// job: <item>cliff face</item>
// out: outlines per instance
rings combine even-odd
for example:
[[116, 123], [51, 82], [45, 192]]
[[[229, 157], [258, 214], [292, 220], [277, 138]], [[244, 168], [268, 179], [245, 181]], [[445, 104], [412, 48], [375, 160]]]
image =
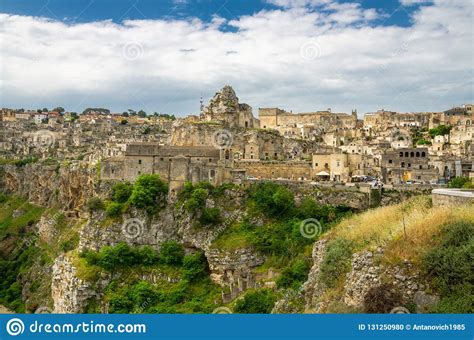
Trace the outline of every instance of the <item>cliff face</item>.
[[83, 206], [88, 199], [94, 192], [94, 181], [96, 174], [96, 169], [89, 166], [81, 162], [75, 162], [61, 165], [57, 164], [50, 165], [34, 163], [19, 167], [12, 165], [6, 165], [2, 166], [3, 174], [0, 178], [1, 183], [4, 191], [12, 193], [27, 198], [29, 202], [44, 206], [51, 206], [58, 203], [65, 211], [71, 211], [76, 210]]
[[[111, 183], [96, 183], [96, 169], [85, 166], [78, 162], [58, 167], [31, 163], [22, 167], [4, 166], [1, 180], [3, 191], [26, 197], [29, 201], [48, 207], [59, 206], [66, 216], [82, 216], [77, 228], [78, 238], [77, 248], [56, 251], [57, 256], [52, 262], [35, 265], [22, 279], [24, 283], [23, 296], [25, 301], [30, 300], [30, 288], [38, 276], [50, 277], [50, 286], [40, 288], [49, 296], [43, 303], [35, 297], [33, 302], [39, 306], [52, 304], [56, 313], [77, 313], [85, 311], [91, 300], [102, 301], [104, 290], [111, 278], [102, 276], [92, 282], [83, 277], [77, 257], [82, 250], [98, 251], [103, 247], [125, 242], [132, 246], [147, 245], [159, 250], [163, 242], [176, 241], [183, 244], [187, 253], [198, 249], [203, 251], [209, 265], [211, 279], [222, 288], [222, 302], [227, 303], [235, 299], [245, 290], [264, 287], [275, 288], [275, 277], [271, 268], [255, 272], [267, 259], [249, 245], [227, 249], [214, 247], [213, 242], [236, 222], [241, 222], [248, 216], [245, 191], [239, 188], [227, 189], [217, 198], [209, 196], [205, 203], [205, 208], [220, 207], [221, 222], [212, 226], [202, 226], [197, 223], [197, 218], [185, 210], [182, 204], [172, 200], [160, 211], [151, 217], [144, 211], [130, 208], [119, 218], [113, 219], [106, 217], [104, 211], [91, 213], [86, 212], [85, 204], [89, 198], [95, 195], [106, 197]], [[402, 293], [402, 302], [419, 301], [430, 304], [438, 298], [427, 294], [426, 284], [420, 278], [420, 273], [410, 260], [397, 265], [384, 264], [380, 260], [385, 250], [384, 246], [376, 249], [366, 249], [354, 252], [349, 260], [351, 268], [343, 277], [336, 296], [340, 304], [351, 310], [362, 310], [365, 297], [371, 288], [387, 282]], [[325, 312], [331, 310], [332, 301], [327, 298], [328, 290], [320, 281], [321, 267], [327, 252], [327, 240], [323, 239], [314, 243], [310, 273], [307, 280], [298, 291], [289, 290], [274, 308], [274, 312]], [[307, 197], [313, 197], [317, 203], [334, 205], [345, 204], [362, 211], [368, 207], [368, 195], [362, 192], [314, 188], [289, 188], [295, 193], [296, 203]], [[56, 250], [67, 239], [68, 231], [55, 226], [55, 216], [44, 216], [33, 226], [37, 231], [39, 241]], [[148, 273], [141, 278], [150, 282], [165, 278], [171, 283], [177, 279], [167, 273]], [[258, 228], [263, 227], [267, 221], [259, 217], [251, 216], [250, 221]], [[389, 199], [382, 200], [383, 204], [400, 199], [395, 193], [390, 193]], [[106, 312], [106, 306], [100, 306], [100, 310]], [[13, 214], [22, 214], [20, 210]]]

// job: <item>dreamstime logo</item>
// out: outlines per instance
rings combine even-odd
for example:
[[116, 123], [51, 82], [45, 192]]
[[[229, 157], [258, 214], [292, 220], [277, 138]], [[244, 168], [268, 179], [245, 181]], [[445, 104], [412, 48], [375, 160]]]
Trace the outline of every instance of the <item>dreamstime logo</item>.
[[55, 138], [54, 133], [48, 130], [38, 130], [40, 131], [36, 131], [33, 135], [33, 143], [38, 147], [49, 147], [55, 144]]
[[130, 42], [126, 44], [125, 44], [122, 49], [122, 55], [126, 60], [133, 61], [138, 59], [142, 57], [143, 55], [143, 47], [140, 43], [134, 42]]
[[397, 307], [393, 308], [390, 312], [390, 314], [410, 314], [410, 312], [407, 308], [403, 307]]
[[25, 327], [23, 321], [17, 318], [13, 318], [8, 321], [6, 325], [6, 330], [8, 334], [12, 336], [16, 336], [22, 334], [24, 331]]
[[322, 233], [322, 228], [321, 223], [317, 220], [313, 218], [303, 220], [300, 224], [300, 232], [303, 237], [308, 238], [313, 238], [317, 236]]
[[312, 40], [310, 40], [301, 45], [300, 50], [300, 54], [303, 59], [307, 61], [312, 61], [320, 57], [321, 53], [321, 49], [319, 45], [316, 41]]
[[212, 142], [215, 147], [219, 149], [223, 149], [228, 148], [233, 144], [233, 136], [231, 132], [223, 129], [224, 130], [219, 130], [214, 133], [213, 136]]
[[143, 223], [138, 219], [137, 218], [133, 218], [131, 219], [127, 219], [122, 226], [122, 231], [125, 236], [130, 239], [134, 239], [141, 235], [143, 233], [144, 227]]
[[232, 314], [232, 312], [229, 308], [225, 307], [219, 307], [213, 310], [212, 314]]
[[47, 307], [44, 306], [40, 307], [35, 310], [35, 314], [51, 314], [52, 312], [52, 310], [48, 307]]

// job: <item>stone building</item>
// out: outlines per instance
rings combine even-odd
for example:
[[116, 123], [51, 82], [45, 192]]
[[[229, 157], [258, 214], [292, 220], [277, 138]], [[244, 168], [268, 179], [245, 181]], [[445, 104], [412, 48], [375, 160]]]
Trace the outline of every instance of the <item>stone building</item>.
[[382, 154], [381, 165], [382, 178], [385, 183], [400, 184], [409, 181], [414, 181], [426, 183], [438, 179], [438, 170], [429, 164], [429, 159], [428, 148], [403, 148], [396, 150], [387, 150]]
[[[276, 108], [259, 108], [260, 128], [267, 129], [282, 130], [283, 132], [290, 127], [306, 126], [306, 127], [334, 129], [335, 128], [346, 128], [348, 129], [355, 128], [357, 123], [357, 112], [353, 111], [351, 115], [343, 113], [332, 113], [330, 109], [324, 111], [320, 111], [305, 113], [299, 113], [295, 114]], [[302, 134], [299, 138], [311, 135], [307, 132]]]
[[120, 180], [134, 181], [140, 174], [159, 174], [163, 180], [167, 181], [171, 191], [180, 189], [187, 181], [194, 183], [202, 181], [207, 181], [215, 185], [221, 184], [225, 179], [229, 179], [230, 175], [230, 167], [224, 159], [222, 150], [217, 149], [213, 147], [191, 147], [169, 146], [161, 146], [155, 143], [128, 144], [125, 156], [109, 158], [101, 162], [101, 179]]

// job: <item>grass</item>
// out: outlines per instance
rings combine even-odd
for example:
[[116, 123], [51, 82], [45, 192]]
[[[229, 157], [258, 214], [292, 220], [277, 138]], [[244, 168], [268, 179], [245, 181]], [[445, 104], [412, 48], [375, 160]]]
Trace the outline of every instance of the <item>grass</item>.
[[430, 198], [426, 196], [417, 196], [399, 204], [375, 209], [343, 220], [326, 235], [330, 239], [342, 238], [354, 241], [354, 251], [365, 249], [374, 250], [378, 247], [385, 247], [384, 261], [394, 264], [406, 259], [419, 264], [421, 258], [428, 248], [434, 246], [436, 242], [434, 237], [444, 224], [463, 221], [474, 222], [474, 207], [468, 205], [445, 208], [432, 207]]

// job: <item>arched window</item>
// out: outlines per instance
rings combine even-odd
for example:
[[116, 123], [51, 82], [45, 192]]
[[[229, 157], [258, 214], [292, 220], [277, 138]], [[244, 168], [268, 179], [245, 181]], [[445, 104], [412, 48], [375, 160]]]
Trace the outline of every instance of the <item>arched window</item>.
[[420, 157], [420, 152], [416, 152], [416, 157]]
[[414, 157], [415, 156], [414, 152], [411, 152], [410, 155], [410, 157]]
[[409, 153], [407, 152], [405, 152], [405, 157], [409, 157]]
[[230, 159], [230, 154], [229, 150], [225, 150], [225, 159], [228, 160]]
[[426, 157], [426, 153], [424, 152], [422, 152], [421, 155], [422, 157]]

